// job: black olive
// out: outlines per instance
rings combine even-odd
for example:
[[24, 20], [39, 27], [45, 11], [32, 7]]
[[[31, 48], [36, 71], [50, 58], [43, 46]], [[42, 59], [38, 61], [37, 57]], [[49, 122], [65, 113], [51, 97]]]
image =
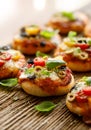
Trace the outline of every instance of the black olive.
[[34, 63], [33, 59], [30, 59], [26, 62], [29, 64], [34, 64]]
[[8, 46], [4, 46], [0, 48], [0, 49], [4, 50], [8, 50], [12, 47]]
[[25, 32], [21, 32], [20, 35], [21, 37], [25, 37], [29, 38], [30, 36]]
[[79, 40], [76, 42], [81, 43], [87, 43], [87, 41], [85, 40]]
[[73, 90], [77, 90], [77, 88], [75, 84], [71, 89], [70, 92]]
[[36, 78], [36, 75], [34, 74], [32, 75], [30, 75], [26, 78], [29, 78], [31, 80]]
[[41, 43], [40, 41], [40, 46], [43, 47], [47, 46], [46, 45], [46, 42], [42, 41]]
[[25, 27], [23, 27], [19, 30], [22, 32], [25, 32]]
[[66, 68], [66, 66], [61, 66], [59, 67], [58, 68], [58, 69], [63, 70], [67, 69]]

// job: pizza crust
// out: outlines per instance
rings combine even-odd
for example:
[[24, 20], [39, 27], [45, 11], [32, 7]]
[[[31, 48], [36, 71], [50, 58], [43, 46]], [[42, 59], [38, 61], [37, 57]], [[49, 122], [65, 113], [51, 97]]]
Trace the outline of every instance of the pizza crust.
[[68, 93], [70, 89], [74, 86], [74, 78], [71, 74], [71, 80], [69, 84], [65, 86], [61, 86], [57, 87], [57, 89], [55, 93], [51, 94], [45, 91], [42, 91], [44, 90], [40, 88], [40, 87], [33, 83], [29, 80], [25, 79], [27, 80], [24, 80], [20, 83], [22, 88], [23, 88], [26, 93], [37, 96], [43, 97], [47, 96], [51, 96], [62, 95]]

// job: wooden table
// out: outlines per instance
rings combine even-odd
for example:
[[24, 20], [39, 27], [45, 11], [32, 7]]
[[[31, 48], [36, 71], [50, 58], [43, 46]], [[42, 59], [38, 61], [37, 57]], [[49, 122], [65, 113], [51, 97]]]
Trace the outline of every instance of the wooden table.
[[[41, 98], [29, 95], [28, 95], [18, 86], [19, 87], [15, 87], [12, 91], [10, 91], [0, 88], [0, 130], [91, 130], [91, 127], [83, 123], [81, 118], [71, 113], [67, 108], [65, 104], [65, 98], [66, 96], [53, 97]], [[49, 113], [43, 114], [39, 112], [34, 109], [34, 106], [40, 102], [46, 100], [51, 101], [59, 105], [51, 112]], [[85, 12], [89, 15], [91, 16], [91, 4], [90, 4], [81, 10], [83, 10]], [[76, 80], [84, 75], [90, 75], [91, 77], [91, 72], [89, 73], [74, 73], [75, 77]]]

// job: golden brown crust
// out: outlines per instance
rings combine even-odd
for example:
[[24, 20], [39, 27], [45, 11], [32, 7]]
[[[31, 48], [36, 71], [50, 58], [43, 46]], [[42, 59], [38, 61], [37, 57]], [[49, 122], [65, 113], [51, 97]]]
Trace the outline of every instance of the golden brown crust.
[[79, 61], [75, 60], [77, 61], [73, 60], [75, 61], [67, 61], [67, 66], [73, 71], [82, 72], [91, 71], [91, 61], [85, 61], [77, 60]]
[[67, 98], [66, 99], [66, 104], [69, 110], [74, 113], [80, 116], [81, 116], [84, 110], [84, 108], [80, 107], [75, 103], [73, 103], [69, 102]]
[[91, 23], [87, 24], [87, 25], [84, 30], [84, 35], [87, 37], [91, 37]]
[[67, 83], [69, 84], [65, 86], [61, 86], [57, 87], [56, 91], [53, 93], [52, 94], [47, 92], [48, 91], [43, 91], [45, 90], [41, 89], [41, 87], [40, 87], [29, 80], [23, 80], [21, 83], [21, 85], [25, 92], [27, 92], [29, 94], [37, 96], [42, 96], [40, 97], [45, 96], [51, 96], [62, 95], [68, 93], [70, 89], [74, 86], [74, 79], [72, 75], [71, 74], [71, 79], [70, 83]]

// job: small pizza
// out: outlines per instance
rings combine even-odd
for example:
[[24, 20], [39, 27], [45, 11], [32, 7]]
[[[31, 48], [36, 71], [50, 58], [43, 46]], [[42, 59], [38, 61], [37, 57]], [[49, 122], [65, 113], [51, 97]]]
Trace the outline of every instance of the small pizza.
[[90, 37], [91, 39], [91, 22], [88, 24], [87, 25], [84, 30], [84, 34], [86, 37]]
[[62, 44], [60, 44], [60, 48], [57, 49], [54, 55], [57, 56], [55, 55], [60, 55], [62, 56], [64, 61], [66, 61], [69, 68], [73, 71], [83, 72], [87, 71], [91, 71], [91, 39], [89, 38], [81, 38], [71, 37], [71, 36], [64, 39]]
[[40, 27], [36, 25], [30, 25], [32, 26], [28, 26], [21, 28], [20, 33], [20, 34], [15, 36], [12, 45], [13, 48], [19, 50], [23, 53], [29, 55], [34, 55], [37, 51], [41, 51], [42, 52], [47, 53], [54, 50], [60, 42], [61, 41], [60, 36], [59, 36], [57, 31], [53, 31], [52, 29], [40, 29]]
[[58, 29], [60, 33], [61, 34], [65, 34], [63, 35], [68, 34], [69, 31], [76, 31], [78, 33], [82, 33], [84, 29], [84, 28], [88, 22], [88, 17], [84, 14], [80, 12], [59, 12], [55, 14], [54, 14], [51, 19], [47, 24], [47, 26], [49, 26], [53, 28], [54, 29]]
[[70, 111], [78, 115], [83, 117], [84, 122], [88, 124], [91, 124], [91, 77], [86, 77], [86, 76], [84, 77], [77, 82], [68, 94], [67, 96], [66, 103], [67, 106]]
[[37, 57], [30, 63], [32, 64], [28, 64], [20, 73], [19, 80], [19, 82], [21, 86], [24, 90], [26, 92], [29, 94], [37, 96], [42, 96], [40, 97], [47, 96], [51, 96], [62, 95], [68, 93], [71, 88], [73, 87], [74, 83], [74, 78], [71, 73], [70, 69], [66, 66], [66, 63], [58, 58]]
[[0, 79], [11, 78], [12, 77], [16, 77], [18, 73], [18, 72], [22, 67], [26, 65], [26, 61], [25, 58], [19, 51], [11, 49], [7, 47], [2, 47], [0, 50]]

